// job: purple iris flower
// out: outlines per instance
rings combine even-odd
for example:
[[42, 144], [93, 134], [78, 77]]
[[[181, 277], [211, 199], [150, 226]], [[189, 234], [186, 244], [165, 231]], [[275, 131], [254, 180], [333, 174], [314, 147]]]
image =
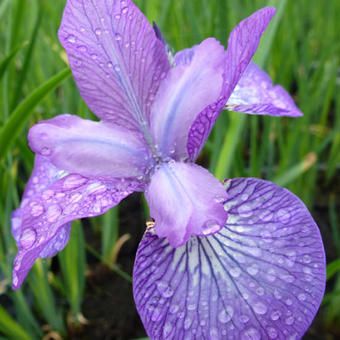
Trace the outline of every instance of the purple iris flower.
[[279, 116], [297, 116], [301, 115], [288, 93], [281, 86], [274, 86], [266, 73], [250, 61], [258, 46], [260, 38], [275, 12], [275, 8], [263, 8], [239, 24], [230, 35], [227, 52], [214, 38], [208, 38], [198, 45], [179, 52], [173, 58], [158, 29], [153, 29], [131, 0], [68, 0], [59, 32], [59, 38], [66, 51], [79, 90], [89, 107], [102, 120], [95, 122], [65, 114], [33, 126], [29, 133], [29, 144], [36, 155], [34, 169], [23, 196], [20, 207], [12, 215], [12, 231], [18, 247], [13, 273], [13, 288], [18, 289], [36, 259], [53, 256], [64, 248], [69, 238], [72, 220], [103, 214], [134, 191], [144, 191], [154, 222], [147, 229], [138, 249], [134, 270], [134, 296], [139, 313], [150, 339], [298, 339], [307, 330], [319, 306], [325, 286], [325, 257], [319, 230], [303, 203], [290, 192], [269, 182], [253, 178], [237, 178], [221, 183], [206, 170], [194, 163], [222, 108], [253, 114], [267, 114]]

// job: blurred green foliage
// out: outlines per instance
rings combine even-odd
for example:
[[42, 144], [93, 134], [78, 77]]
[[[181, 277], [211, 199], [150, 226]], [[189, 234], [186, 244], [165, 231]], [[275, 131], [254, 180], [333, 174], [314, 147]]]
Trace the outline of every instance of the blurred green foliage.
[[[249, 116], [226, 112], [222, 113], [199, 160], [220, 178], [243, 176], [261, 177], [272, 180], [296, 193], [314, 213], [323, 208], [326, 222], [325, 233], [330, 236], [324, 246], [337, 249], [330, 257], [329, 277], [335, 280], [334, 290], [330, 287], [324, 302], [324, 326], [336, 328], [340, 321], [339, 229], [340, 103], [339, 89], [340, 1], [297, 0], [135, 0], [150, 21], [156, 21], [174, 51], [196, 44], [207, 37], [214, 36], [226, 46], [229, 32], [242, 19], [261, 7], [269, 4], [278, 7], [278, 14], [265, 36], [255, 59], [270, 75], [275, 83], [281, 83], [293, 96], [305, 116], [297, 119]], [[0, 301], [6, 301], [6, 307], [0, 306], [0, 335], [9, 339], [40, 339], [46, 331], [55, 331], [64, 336], [70, 323], [76, 323], [82, 320], [81, 308], [85, 290], [86, 252], [90, 251], [101, 261], [128, 280], [130, 276], [120, 270], [115, 263], [119, 238], [118, 207], [103, 217], [95, 218], [89, 222], [92, 228], [102, 235], [101, 249], [97, 252], [86, 244], [80, 221], [74, 223], [70, 243], [57, 257], [60, 271], [51, 271], [51, 260], [38, 260], [21, 290], [10, 291], [11, 269], [16, 250], [10, 231], [10, 214], [18, 206], [23, 189], [32, 169], [33, 155], [27, 145], [27, 129], [36, 122], [66, 112], [74, 113], [86, 118], [94, 118], [79, 94], [67, 66], [66, 56], [56, 37], [65, 1], [23, 0], [0, 0], [0, 114]]]

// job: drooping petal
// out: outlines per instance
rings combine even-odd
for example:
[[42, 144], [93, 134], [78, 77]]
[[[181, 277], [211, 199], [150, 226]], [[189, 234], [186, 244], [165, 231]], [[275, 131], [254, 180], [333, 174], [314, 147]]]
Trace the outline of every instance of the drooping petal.
[[232, 92], [242, 76], [258, 47], [261, 36], [267, 27], [275, 12], [274, 8], [268, 7], [260, 10], [241, 22], [231, 33], [228, 42], [227, 56], [225, 65], [224, 84], [221, 94], [213, 103], [205, 108], [197, 117], [190, 129], [189, 137], [187, 143], [187, 151], [191, 160], [195, 160], [209, 135], [212, 128], [218, 116], [224, 107]]
[[208, 235], [221, 229], [225, 224], [227, 217], [227, 212], [224, 210], [222, 202], [226, 199], [226, 194], [222, 184], [205, 169], [194, 164], [172, 162], [163, 164], [151, 177], [151, 181], [146, 190], [145, 195], [150, 208], [150, 216], [155, 219], [155, 231], [159, 237], [166, 237], [172, 246], [177, 247], [182, 245], [189, 239], [191, 235]]
[[287, 190], [263, 180], [248, 178], [231, 179], [227, 184], [228, 197], [225, 206], [228, 212], [228, 220], [225, 228], [215, 234], [205, 237], [193, 237], [182, 247], [173, 249], [166, 240], [158, 238], [151, 228], [147, 230], [137, 252], [134, 269], [134, 296], [138, 311], [148, 334], [151, 340], [180, 339], [208, 339], [212, 340], [233, 339], [247, 340], [274, 339], [300, 339], [312, 321], [320, 304], [325, 286], [325, 257], [322, 242], [318, 228], [305, 206], [299, 199]]
[[177, 160], [181, 160], [187, 157], [186, 147], [189, 130], [198, 114], [208, 105], [216, 101], [221, 93], [225, 60], [225, 52], [223, 47], [213, 38], [208, 38], [199, 45], [192, 49], [191, 58], [186, 58], [187, 63], [182, 63], [174, 66], [170, 71], [166, 79], [162, 82], [152, 107], [151, 112], [151, 128], [155, 143], [157, 144], [163, 156], [171, 156]]
[[229, 110], [245, 113], [262, 115], [285, 116], [297, 117], [302, 115], [301, 111], [296, 106], [293, 100], [287, 91], [280, 85], [273, 86], [271, 79], [261, 68], [251, 61], [242, 77], [236, 86], [227, 103], [225, 108]]
[[12, 214], [12, 232], [17, 243], [18, 251], [14, 264], [13, 275], [13, 288], [18, 289], [35, 261], [39, 257], [51, 257], [64, 248], [69, 238], [71, 221], [80, 218], [99, 215], [105, 212], [135, 190], [141, 190], [141, 184], [137, 181], [127, 179], [108, 181], [101, 181], [84, 177], [78, 174], [69, 174], [64, 171], [60, 171], [49, 162], [47, 158], [37, 155], [34, 170], [26, 189], [20, 208]]
[[161, 79], [165, 77], [170, 66], [163, 45], [157, 38], [151, 26], [143, 15], [131, 0], [110, 0], [102, 1], [68, 0], [64, 12], [59, 34], [59, 38], [68, 55], [73, 74], [81, 94], [92, 111], [103, 120], [131, 129], [142, 130], [145, 134], [149, 116], [150, 106], [158, 89]]
[[32, 127], [29, 133], [29, 143], [33, 151], [48, 158], [58, 169], [62, 169], [68, 172], [80, 174], [87, 177], [98, 177], [108, 179], [117, 178], [142, 177], [147, 171], [147, 167], [150, 163], [147, 148], [138, 135], [122, 127], [118, 127], [109, 123], [85, 120], [73, 115], [64, 114], [49, 120], [43, 121]]

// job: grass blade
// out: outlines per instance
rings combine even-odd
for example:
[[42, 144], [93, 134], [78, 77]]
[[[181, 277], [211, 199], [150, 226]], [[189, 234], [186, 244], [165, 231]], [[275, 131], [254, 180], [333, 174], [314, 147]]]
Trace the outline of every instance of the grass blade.
[[18, 106], [13, 112], [8, 120], [5, 124], [0, 131], [0, 160], [6, 155], [9, 149], [13, 143], [15, 139], [20, 133], [26, 124], [30, 116], [34, 109], [44, 98], [47, 95], [51, 92], [67, 78], [71, 75], [71, 71], [68, 67], [56, 75], [51, 78], [40, 87], [32, 93], [22, 102]]
[[13, 59], [20, 50], [28, 44], [26, 43], [20, 45], [11, 51], [9, 55], [1, 60], [0, 63], [0, 79], [1, 79], [5, 72], [7, 68], [10, 64]]

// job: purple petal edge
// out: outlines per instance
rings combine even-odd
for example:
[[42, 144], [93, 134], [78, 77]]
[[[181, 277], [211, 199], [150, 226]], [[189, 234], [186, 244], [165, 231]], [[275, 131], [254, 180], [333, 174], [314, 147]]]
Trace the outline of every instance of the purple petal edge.
[[280, 85], [273, 86], [271, 78], [258, 66], [251, 61], [242, 77], [236, 86], [225, 107], [228, 110], [244, 113], [262, 115], [283, 116], [298, 117], [303, 115], [301, 111], [298, 109], [289, 93]]
[[206, 107], [197, 117], [190, 129], [189, 136], [187, 143], [187, 150], [190, 160], [194, 161], [197, 157], [205, 142], [208, 137], [213, 126], [220, 113], [223, 109], [231, 94], [247, 67], [258, 47], [261, 37], [275, 13], [275, 8], [271, 7], [267, 7], [259, 10], [252, 15], [241, 22], [232, 31], [228, 40], [228, 46], [225, 66], [224, 85], [219, 98], [216, 102]]
[[287, 190], [267, 181], [251, 178], [237, 178], [226, 182], [226, 189], [228, 196], [225, 206], [229, 216], [226, 226], [218, 233], [205, 237], [192, 237], [184, 247], [172, 248], [166, 240], [158, 238], [152, 229], [147, 230], [139, 246], [136, 257], [133, 278], [134, 296], [137, 308], [150, 340], [181, 339], [207, 339], [211, 340], [234, 339], [247, 340], [274, 339], [287, 340], [300, 339], [311, 323], [319, 307], [324, 293], [326, 274], [325, 256], [321, 238], [318, 228], [305, 206], [298, 198]]

